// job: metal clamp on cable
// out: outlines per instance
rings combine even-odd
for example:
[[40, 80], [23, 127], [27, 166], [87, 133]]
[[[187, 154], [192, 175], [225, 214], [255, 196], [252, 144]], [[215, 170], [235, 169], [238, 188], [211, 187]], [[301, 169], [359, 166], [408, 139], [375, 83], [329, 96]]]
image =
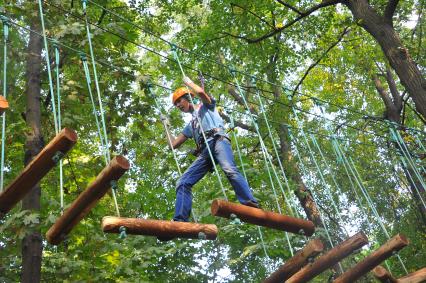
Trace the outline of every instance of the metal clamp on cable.
[[122, 226], [120, 226], [119, 229], [120, 234], [119, 235], [119, 239], [125, 239], [127, 236], [126, 231], [126, 227]]
[[116, 180], [111, 180], [110, 183], [111, 189], [115, 191], [117, 191], [118, 187], [118, 184]]
[[56, 163], [57, 163], [66, 155], [63, 152], [59, 151], [58, 151], [53, 155], [52, 160]]

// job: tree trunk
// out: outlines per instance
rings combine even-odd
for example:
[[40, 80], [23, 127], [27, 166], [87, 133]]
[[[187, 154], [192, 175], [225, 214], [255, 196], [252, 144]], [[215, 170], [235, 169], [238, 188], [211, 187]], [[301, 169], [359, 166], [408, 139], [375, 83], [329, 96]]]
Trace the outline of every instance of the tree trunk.
[[426, 119], [426, 81], [416, 64], [412, 59], [407, 50], [402, 43], [392, 24], [392, 19], [386, 18], [375, 11], [370, 5], [367, 0], [348, 0], [343, 2], [351, 11], [358, 24], [374, 37], [381, 47], [390, 64], [397, 74], [402, 84], [410, 95], [415, 103], [417, 111]]
[[[40, 36], [34, 33], [30, 33], [26, 71], [27, 82], [26, 89], [26, 120], [28, 131], [25, 148], [26, 147], [24, 164], [26, 165], [40, 152], [44, 145], [41, 133], [41, 121], [40, 104], [41, 82], [40, 76], [41, 70], [41, 62], [42, 40]], [[40, 282], [41, 278], [42, 242], [41, 232], [39, 228], [34, 228], [25, 236], [22, 242], [22, 269], [21, 282]], [[27, 210], [31, 210], [33, 214], [40, 212], [40, 197], [41, 191], [39, 185], [36, 185], [26, 197], [22, 200], [22, 209]], [[40, 32], [39, 20], [38, 17], [32, 17], [31, 22], [31, 29]], [[35, 4], [34, 9], [38, 10]]]
[[[392, 122], [399, 123], [401, 122], [402, 100], [400, 95], [397, 92], [395, 85], [395, 83], [389, 70], [387, 70], [386, 74], [392, 98], [389, 94], [385, 89], [377, 75], [373, 75], [372, 78], [376, 88], [384, 103], [385, 107], [385, 119], [386, 119]], [[411, 191], [413, 195], [413, 199], [417, 206], [421, 216], [423, 226], [426, 226], [426, 208], [423, 204], [421, 200], [426, 198], [425, 190], [419, 180], [416, 176], [413, 168], [409, 167], [407, 168], [402, 162], [400, 164], [404, 171], [404, 173], [409, 184]], [[401, 156], [403, 156], [404, 149], [400, 147], [396, 142], [395, 145]]]

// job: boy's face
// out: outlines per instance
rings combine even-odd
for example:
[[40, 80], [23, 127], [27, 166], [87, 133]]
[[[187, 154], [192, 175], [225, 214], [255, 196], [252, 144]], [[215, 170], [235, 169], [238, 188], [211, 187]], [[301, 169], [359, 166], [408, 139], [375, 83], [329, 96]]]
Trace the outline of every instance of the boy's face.
[[181, 110], [181, 111], [185, 113], [189, 113], [190, 111], [190, 103], [186, 98], [182, 97], [181, 97], [177, 99], [175, 103], [175, 106]]

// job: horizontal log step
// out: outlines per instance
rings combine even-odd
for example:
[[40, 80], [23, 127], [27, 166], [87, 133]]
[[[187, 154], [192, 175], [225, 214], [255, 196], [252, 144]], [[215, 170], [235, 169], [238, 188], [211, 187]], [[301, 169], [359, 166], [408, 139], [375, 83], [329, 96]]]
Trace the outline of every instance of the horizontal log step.
[[219, 199], [217, 199], [212, 202], [211, 209], [212, 214], [219, 217], [230, 218], [234, 215], [244, 222], [256, 225], [270, 228], [308, 236], [310, 236], [314, 233], [315, 229], [313, 222], [280, 214], [273, 212], [265, 211], [261, 209], [234, 203]]
[[158, 220], [153, 220], [137, 218], [130, 218], [106, 216], [102, 220], [102, 230], [107, 233], [120, 233], [120, 227], [125, 227], [128, 234], [154, 236], [165, 239], [180, 238], [201, 239], [199, 238], [212, 240], [216, 239], [218, 231], [217, 226], [213, 224], [205, 224], [186, 222], [181, 222]]

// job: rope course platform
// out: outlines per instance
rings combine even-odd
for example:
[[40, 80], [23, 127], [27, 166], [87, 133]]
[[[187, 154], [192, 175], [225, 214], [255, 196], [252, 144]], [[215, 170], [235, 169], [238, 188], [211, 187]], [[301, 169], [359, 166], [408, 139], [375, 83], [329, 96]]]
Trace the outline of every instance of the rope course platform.
[[23, 170], [0, 195], [0, 215], [9, 212], [19, 201], [23, 199], [26, 194], [30, 192], [33, 187], [49, 172], [70, 149], [74, 146], [77, 140], [77, 136], [76, 132], [67, 128], [65, 128], [55, 136], [42, 150]]
[[256, 225], [303, 235], [310, 236], [315, 232], [315, 225], [310, 221], [284, 215], [244, 205], [234, 203], [219, 199], [215, 199], [212, 203], [211, 207], [211, 211], [214, 216], [229, 218], [236, 217], [244, 222]]
[[373, 273], [376, 279], [377, 279], [381, 282], [386, 283], [417, 283], [426, 282], [426, 267], [418, 270], [405, 276], [401, 277], [397, 279], [392, 276], [385, 268], [380, 265], [373, 269]]
[[363, 232], [360, 232], [342, 242], [326, 252], [312, 263], [308, 264], [292, 276], [285, 282], [290, 283], [296, 283], [307, 282], [323, 272], [336, 264], [348, 256], [368, 243], [368, 240], [366, 236]]
[[130, 218], [107, 216], [102, 219], [102, 230], [107, 233], [120, 233], [120, 228], [125, 227], [128, 234], [152, 236], [157, 236], [160, 240], [165, 239], [169, 240], [175, 238], [201, 239], [214, 240], [216, 239], [218, 232], [217, 226], [213, 224], [204, 224], [188, 222], [183, 222], [145, 219], [137, 218]]
[[49, 243], [57, 245], [59, 244], [78, 222], [83, 219], [96, 204], [107, 192], [111, 187], [115, 186], [117, 181], [130, 167], [130, 165], [126, 158], [122, 156], [116, 156], [99, 174], [95, 180], [88, 186], [88, 188], [79, 195], [65, 212], [61, 215], [47, 232], [46, 237]]
[[294, 274], [306, 265], [324, 250], [324, 246], [320, 239], [315, 239], [310, 241], [306, 244], [304, 248], [297, 252], [293, 257], [288, 260], [276, 271], [263, 281], [263, 283], [279, 283], [284, 282]]
[[0, 115], [4, 112], [9, 108], [9, 104], [5, 97], [0, 95]]

